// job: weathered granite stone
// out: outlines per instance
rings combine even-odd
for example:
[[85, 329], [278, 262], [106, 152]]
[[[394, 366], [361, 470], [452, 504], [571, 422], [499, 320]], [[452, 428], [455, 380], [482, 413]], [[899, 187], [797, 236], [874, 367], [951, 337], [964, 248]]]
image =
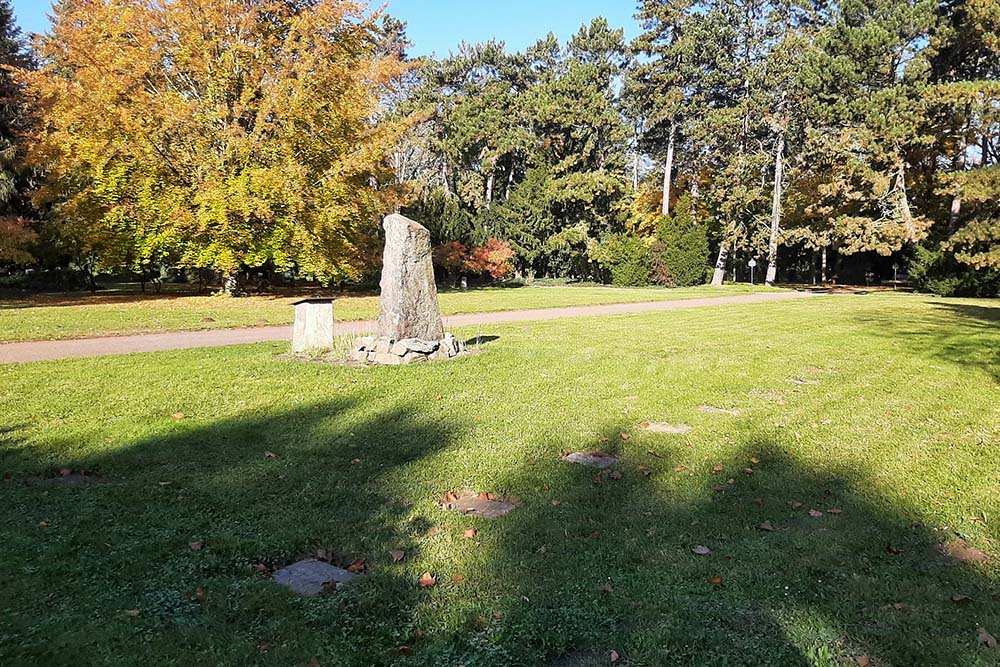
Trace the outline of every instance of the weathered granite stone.
[[424, 354], [429, 354], [436, 350], [441, 344], [437, 341], [426, 341], [414, 338], [410, 338], [399, 341], [399, 343], [405, 346], [407, 350]]
[[406, 344], [402, 341], [398, 341], [392, 345], [389, 352], [397, 356], [401, 356], [405, 355], [408, 350]]
[[434, 352], [429, 355], [429, 359], [432, 361], [442, 361], [447, 360], [452, 357], [450, 357], [449, 351], [444, 345], [440, 345]]
[[355, 344], [355, 350], [360, 351], [365, 351], [371, 348], [375, 341], [375, 336], [364, 336], [356, 339]]
[[276, 582], [290, 589], [296, 593], [307, 596], [316, 595], [330, 588], [331, 584], [337, 586], [349, 584], [355, 579], [356, 575], [348, 571], [315, 559], [307, 559], [295, 563], [274, 573], [273, 578]]
[[516, 507], [511, 503], [482, 497], [484, 494], [463, 493], [451, 502], [442, 503], [442, 508], [473, 516], [491, 519], [501, 517], [512, 511]]
[[372, 362], [379, 365], [398, 365], [402, 364], [402, 358], [399, 356], [386, 351], [385, 353], [376, 353]]
[[457, 356], [461, 351], [461, 345], [455, 336], [449, 332], [444, 334], [441, 345], [447, 349], [450, 357]]
[[328, 349], [332, 347], [334, 342], [334, 318], [333, 299], [319, 298], [315, 299], [305, 299], [294, 304], [295, 316], [293, 328], [292, 349], [294, 353], [301, 353], [311, 350]]
[[605, 469], [617, 463], [618, 459], [613, 456], [601, 453], [595, 453], [573, 452], [563, 457], [563, 460], [569, 462], [600, 469]]
[[375, 341], [375, 345], [374, 350], [376, 354], [385, 354], [389, 353], [393, 344], [393, 340], [388, 338], [380, 338]]
[[381, 282], [380, 312], [378, 319], [378, 336], [399, 340], [410, 338], [436, 341], [442, 339], [444, 332], [439, 307], [431, 255], [430, 234], [426, 228], [400, 214], [391, 214], [384, 219], [383, 224], [386, 234]]
[[428, 361], [428, 356], [422, 353], [411, 351], [407, 351], [401, 358], [402, 364], [407, 364], [419, 362], [424, 362]]

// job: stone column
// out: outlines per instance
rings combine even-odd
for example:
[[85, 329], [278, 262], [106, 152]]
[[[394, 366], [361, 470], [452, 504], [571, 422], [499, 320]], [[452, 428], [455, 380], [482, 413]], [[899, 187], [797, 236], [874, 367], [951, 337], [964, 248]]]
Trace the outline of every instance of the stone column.
[[383, 224], [386, 234], [381, 281], [380, 313], [378, 319], [378, 337], [392, 340], [417, 339], [424, 341], [440, 341], [444, 335], [433, 269], [429, 231], [418, 223], [399, 214], [391, 214], [385, 218]]

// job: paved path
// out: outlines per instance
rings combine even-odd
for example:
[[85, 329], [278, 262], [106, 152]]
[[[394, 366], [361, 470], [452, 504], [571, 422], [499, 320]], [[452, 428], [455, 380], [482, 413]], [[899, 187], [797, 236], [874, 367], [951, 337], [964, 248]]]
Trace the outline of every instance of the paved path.
[[[46, 341], [0, 343], [0, 363], [13, 363], [134, 353], [243, 344], [261, 342], [291, 340], [291, 325], [234, 329], [222, 329]], [[769, 292], [746, 295], [635, 303], [598, 305], [454, 315], [444, 317], [445, 325], [451, 327], [510, 322], [532, 321], [598, 315], [611, 315], [692, 308], [717, 305], [740, 304], [807, 298], [814, 295], [807, 292]], [[360, 334], [374, 331], [374, 321], [337, 322], [336, 329], [338, 335]]]

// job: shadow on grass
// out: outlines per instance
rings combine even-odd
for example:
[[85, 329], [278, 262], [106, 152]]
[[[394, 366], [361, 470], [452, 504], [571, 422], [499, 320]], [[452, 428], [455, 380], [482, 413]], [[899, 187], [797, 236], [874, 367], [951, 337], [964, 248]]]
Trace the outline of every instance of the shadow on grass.
[[918, 315], [909, 312], [905, 318], [893, 311], [873, 314], [869, 312], [857, 317], [858, 321], [869, 326], [870, 330], [896, 343], [901, 343], [918, 354], [935, 358], [947, 362], [979, 369], [989, 374], [995, 381], [1000, 381], [1000, 351], [995, 342], [1000, 326], [1000, 301], [996, 308], [936, 299], [930, 302], [934, 309]]
[[[428, 466], [460, 437], [464, 427], [420, 404], [381, 412], [349, 399], [199, 426], [180, 422], [173, 433], [69, 464], [99, 471], [105, 484], [54, 490], [31, 481], [31, 472], [52, 467], [59, 443], [43, 451], [18, 441], [17, 431], [5, 433], [1, 467], [19, 472], [0, 488], [4, 508], [0, 585], [6, 592], [0, 623], [0, 662], [7, 664], [308, 664], [314, 655], [320, 665], [608, 665], [612, 649], [631, 665], [837, 665], [841, 659], [868, 656], [878, 665], [986, 665], [990, 656], [975, 646], [976, 623], [999, 623], [995, 582], [977, 568], [928, 554], [945, 537], [867, 487], [859, 470], [816, 469], [794, 457], [780, 432], [739, 443], [726, 460], [705, 461], [679, 439], [639, 434], [626, 443], [619, 438], [624, 424], [607, 424], [603, 436], [579, 449], [618, 452], [620, 478], [556, 460], [524, 462], [498, 473], [496, 491], [520, 498], [515, 512], [494, 522], [413, 509]], [[296, 598], [276, 586], [254, 566], [276, 567], [313, 553], [318, 546], [346, 562], [367, 557], [373, 569], [358, 586], [311, 599]], [[478, 528], [481, 547], [440, 560], [439, 587], [421, 591], [413, 573], [385, 562], [391, 548], [421, 554], [432, 527], [460, 539], [465, 525]], [[965, 608], [949, 600], [954, 593], [973, 599]], [[696, 544], [712, 549], [710, 556], [693, 555]]]

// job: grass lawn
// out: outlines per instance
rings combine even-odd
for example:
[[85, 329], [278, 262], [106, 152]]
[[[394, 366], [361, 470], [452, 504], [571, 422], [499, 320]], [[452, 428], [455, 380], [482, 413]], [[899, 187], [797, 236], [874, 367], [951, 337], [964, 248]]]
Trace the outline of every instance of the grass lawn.
[[[291, 304], [303, 296], [259, 296], [236, 299], [215, 296], [115, 294], [99, 295], [40, 295], [29, 298], [0, 295], [0, 342], [76, 338], [92, 336], [239, 327], [291, 323], [293, 315]], [[619, 289], [607, 287], [553, 287], [483, 288], [466, 291], [445, 291], [440, 296], [441, 309], [446, 314], [471, 313], [585, 305], [680, 299], [747, 293], [752, 289], [745, 285], [720, 287]], [[338, 299], [335, 309], [339, 320], [374, 319], [378, 314], [378, 296], [347, 296]], [[761, 286], [752, 291], [764, 291]]]
[[[282, 343], [0, 367], [0, 665], [555, 666], [616, 665], [837, 666], [849, 664], [985, 667], [1000, 665], [1000, 650], [977, 643], [978, 627], [1000, 637], [1000, 357], [1000, 303], [873, 294], [493, 327], [482, 354], [450, 362], [391, 368], [343, 368], [278, 359]], [[364, 558], [369, 570], [357, 585], [303, 599], [278, 588], [261, 569], [282, 566], [319, 550], [346, 564]], [[447, 491], [464, 489], [517, 499], [513, 513], [492, 521], [455, 515], [435, 505]], [[616, 452], [620, 479], [559, 461], [571, 450]], [[97, 471], [99, 481], [72, 486], [44, 481], [60, 467]], [[991, 556], [986, 563], [939, 554], [942, 543], [960, 555], [958, 540]], [[639, 427], [645, 421], [691, 425], [687, 435], [654, 434]], [[416, 583], [425, 570], [437, 575], [437, 586], [422, 588]], [[704, 413], [699, 406], [740, 410], [738, 415]], [[405, 550], [405, 560], [393, 563], [391, 550]]]

